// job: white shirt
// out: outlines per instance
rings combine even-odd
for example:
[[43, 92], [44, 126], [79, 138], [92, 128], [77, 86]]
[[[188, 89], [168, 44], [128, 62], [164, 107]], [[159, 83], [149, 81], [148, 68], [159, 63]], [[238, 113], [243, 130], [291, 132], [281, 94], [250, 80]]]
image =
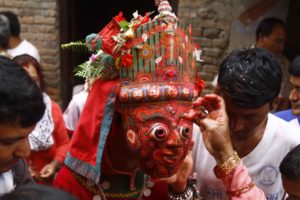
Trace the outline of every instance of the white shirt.
[[0, 174], [0, 196], [1, 196], [11, 191], [15, 188], [15, 186], [13, 182], [13, 174], [11, 170], [9, 170], [9, 171], [1, 173]]
[[77, 94], [74, 95], [67, 108], [63, 114], [64, 121], [67, 129], [73, 131], [74, 131], [78, 121], [81, 113], [85, 104], [88, 94], [86, 91], [82, 91]]
[[25, 39], [23, 39], [21, 43], [19, 45], [12, 49], [8, 49], [7, 52], [13, 57], [24, 54], [27, 54], [33, 57], [39, 62], [40, 62], [40, 56], [38, 51], [36, 47]]
[[[244, 165], [248, 168], [250, 176], [258, 187], [263, 190], [266, 195], [267, 200], [281, 200], [284, 190], [282, 186], [281, 177], [279, 170], [279, 166], [282, 160], [288, 152], [298, 144], [300, 143], [300, 129], [273, 115], [274, 114], [269, 114], [266, 128], [262, 139], [256, 147], [246, 156], [242, 158]], [[193, 171], [197, 173], [197, 186], [205, 200], [227, 200], [228, 198], [225, 192], [224, 186], [220, 180], [216, 178], [213, 172], [216, 162], [206, 149], [204, 144], [202, 138], [199, 128], [195, 124], [194, 129], [193, 136], [195, 143], [193, 151], [193, 156], [194, 162]]]

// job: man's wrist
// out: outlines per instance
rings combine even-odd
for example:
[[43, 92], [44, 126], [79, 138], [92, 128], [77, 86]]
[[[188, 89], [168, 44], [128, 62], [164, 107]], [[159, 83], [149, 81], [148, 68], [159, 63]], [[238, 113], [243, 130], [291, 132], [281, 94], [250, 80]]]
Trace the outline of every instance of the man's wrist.
[[227, 150], [222, 152], [217, 152], [219, 153], [212, 156], [215, 158], [217, 165], [220, 165], [226, 162], [235, 152], [235, 151], [231, 148]]
[[169, 192], [168, 190], [169, 198], [171, 200], [192, 200], [196, 198], [196, 199], [200, 199], [199, 193], [197, 189], [196, 188], [196, 182], [197, 184], [196, 176], [192, 176], [186, 181], [184, 190], [182, 190], [183, 186], [183, 183], [175, 192], [174, 190], [169, 184]]
[[181, 184], [176, 183], [172, 184], [169, 184], [169, 188], [175, 193], [181, 193], [185, 191], [187, 187], [187, 181]]

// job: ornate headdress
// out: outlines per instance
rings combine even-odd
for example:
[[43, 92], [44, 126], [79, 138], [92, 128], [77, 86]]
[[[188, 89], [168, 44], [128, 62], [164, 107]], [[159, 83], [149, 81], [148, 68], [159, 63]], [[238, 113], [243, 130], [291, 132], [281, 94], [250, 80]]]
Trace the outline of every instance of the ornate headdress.
[[[91, 34], [86, 37], [86, 43], [70, 43], [64, 47], [73, 46], [77, 47], [83, 45], [93, 52], [89, 60], [79, 66], [76, 71], [77, 75], [87, 78], [98, 78], [100, 83], [92, 88], [102, 95], [102, 100], [96, 105], [92, 100], [96, 95], [91, 92], [86, 105], [90, 102], [91, 106], [86, 106], [85, 110], [90, 110], [83, 113], [73, 139], [71, 143], [70, 151], [65, 162], [71, 169], [84, 176], [96, 182], [99, 182], [101, 160], [106, 138], [111, 129], [111, 124], [113, 120], [114, 104], [117, 97], [120, 103], [121, 109], [126, 110], [141, 104], [145, 104], [155, 102], [165, 102], [174, 101], [187, 102], [191, 105], [192, 99], [200, 95], [204, 87], [204, 83], [201, 79], [197, 77], [198, 73], [196, 61], [200, 61], [201, 51], [196, 49], [192, 41], [192, 33], [191, 26], [187, 26], [178, 20], [167, 0], [159, 0], [158, 7], [159, 14], [151, 20], [149, 12], [142, 16], [135, 12], [131, 21], [127, 22], [120, 12], [119, 14], [97, 34]], [[84, 123], [89, 123], [84, 116], [91, 115], [96, 108], [102, 111], [101, 117], [95, 116], [97, 119], [97, 131], [90, 131], [89, 136], [83, 139], [98, 139], [98, 147], [92, 150], [89, 143], [86, 147], [76, 151], [71, 149], [79, 147], [74, 143], [82, 141], [82, 133], [76, 134], [76, 132], [84, 131]], [[91, 159], [83, 155], [85, 150], [95, 151], [95, 155]], [[100, 129], [100, 137], [93, 136], [92, 134], [99, 134]], [[90, 126], [86, 130], [95, 128]], [[128, 137], [131, 137], [128, 130]], [[110, 91], [109, 87], [114, 88]]]

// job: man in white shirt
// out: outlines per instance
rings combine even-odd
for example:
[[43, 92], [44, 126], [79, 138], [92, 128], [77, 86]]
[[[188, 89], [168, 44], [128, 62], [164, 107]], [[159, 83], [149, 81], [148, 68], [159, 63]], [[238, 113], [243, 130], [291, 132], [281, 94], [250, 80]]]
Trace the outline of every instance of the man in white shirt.
[[[276, 105], [277, 98], [281, 85], [282, 70], [276, 59], [271, 53], [266, 50], [258, 48], [251, 48], [234, 51], [224, 59], [220, 66], [218, 76], [218, 90], [223, 98], [226, 106], [226, 110], [229, 120], [229, 127], [230, 137], [233, 148], [241, 159], [243, 163], [247, 168], [250, 176], [256, 186], [264, 191], [267, 200], [281, 200], [284, 194], [279, 167], [280, 163], [286, 154], [297, 145], [300, 144], [300, 129], [269, 113]], [[227, 200], [232, 198], [227, 195], [237, 191], [226, 191], [224, 185], [221, 180], [215, 176], [214, 169], [217, 164], [213, 156], [210, 154], [205, 145], [207, 139], [206, 135], [202, 135], [198, 127], [195, 125], [193, 130], [194, 146], [192, 154], [193, 160], [193, 168], [192, 172], [197, 173], [197, 189], [199, 189], [201, 196], [206, 200]], [[177, 179], [176, 183], [171, 188], [181, 188], [182, 184], [182, 177]], [[242, 193], [251, 190], [251, 187], [247, 188], [240, 188]], [[184, 174], [185, 170], [181, 170], [178, 174]], [[200, 120], [203, 116], [199, 115]], [[197, 123], [198, 119], [194, 122]]]
[[[220, 94], [225, 100], [227, 114], [229, 118], [230, 132], [231, 139], [234, 149], [242, 159], [244, 164], [248, 169], [250, 175], [257, 187], [263, 190], [268, 200], [280, 200], [284, 192], [282, 185], [279, 169], [279, 165], [284, 156], [293, 148], [300, 143], [300, 129], [291, 125], [271, 114], [270, 112], [276, 105], [277, 98], [281, 85], [281, 81], [282, 73], [281, 68], [273, 55], [265, 50], [256, 48], [233, 51], [220, 65], [218, 83]], [[206, 149], [203, 142], [200, 131], [194, 130], [194, 136], [195, 144], [193, 149], [194, 171], [198, 173], [198, 185], [201, 195], [207, 200], [224, 200], [228, 198], [221, 181], [217, 179], [213, 172], [216, 162]]]
[[8, 53], [13, 57], [24, 54], [28, 54], [35, 58], [39, 63], [40, 61], [40, 56], [38, 51], [36, 47], [28, 41], [26, 39], [22, 39], [20, 36], [20, 24], [17, 16], [13, 13], [9, 11], [3, 11], [5, 12], [0, 12], [0, 14], [4, 15], [9, 19], [10, 27], [10, 34], [8, 46]]

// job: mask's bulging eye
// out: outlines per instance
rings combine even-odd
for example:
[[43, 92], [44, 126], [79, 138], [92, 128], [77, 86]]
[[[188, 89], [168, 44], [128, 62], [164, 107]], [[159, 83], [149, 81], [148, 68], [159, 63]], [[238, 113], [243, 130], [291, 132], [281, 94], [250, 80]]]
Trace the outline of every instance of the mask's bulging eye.
[[168, 132], [166, 127], [162, 125], [156, 125], [152, 128], [151, 128], [150, 132], [150, 136], [154, 139], [158, 141], [160, 141], [164, 140], [167, 136]]
[[184, 139], [188, 139], [190, 136], [190, 128], [182, 126], [179, 126], [178, 129], [179, 132], [181, 137]]

